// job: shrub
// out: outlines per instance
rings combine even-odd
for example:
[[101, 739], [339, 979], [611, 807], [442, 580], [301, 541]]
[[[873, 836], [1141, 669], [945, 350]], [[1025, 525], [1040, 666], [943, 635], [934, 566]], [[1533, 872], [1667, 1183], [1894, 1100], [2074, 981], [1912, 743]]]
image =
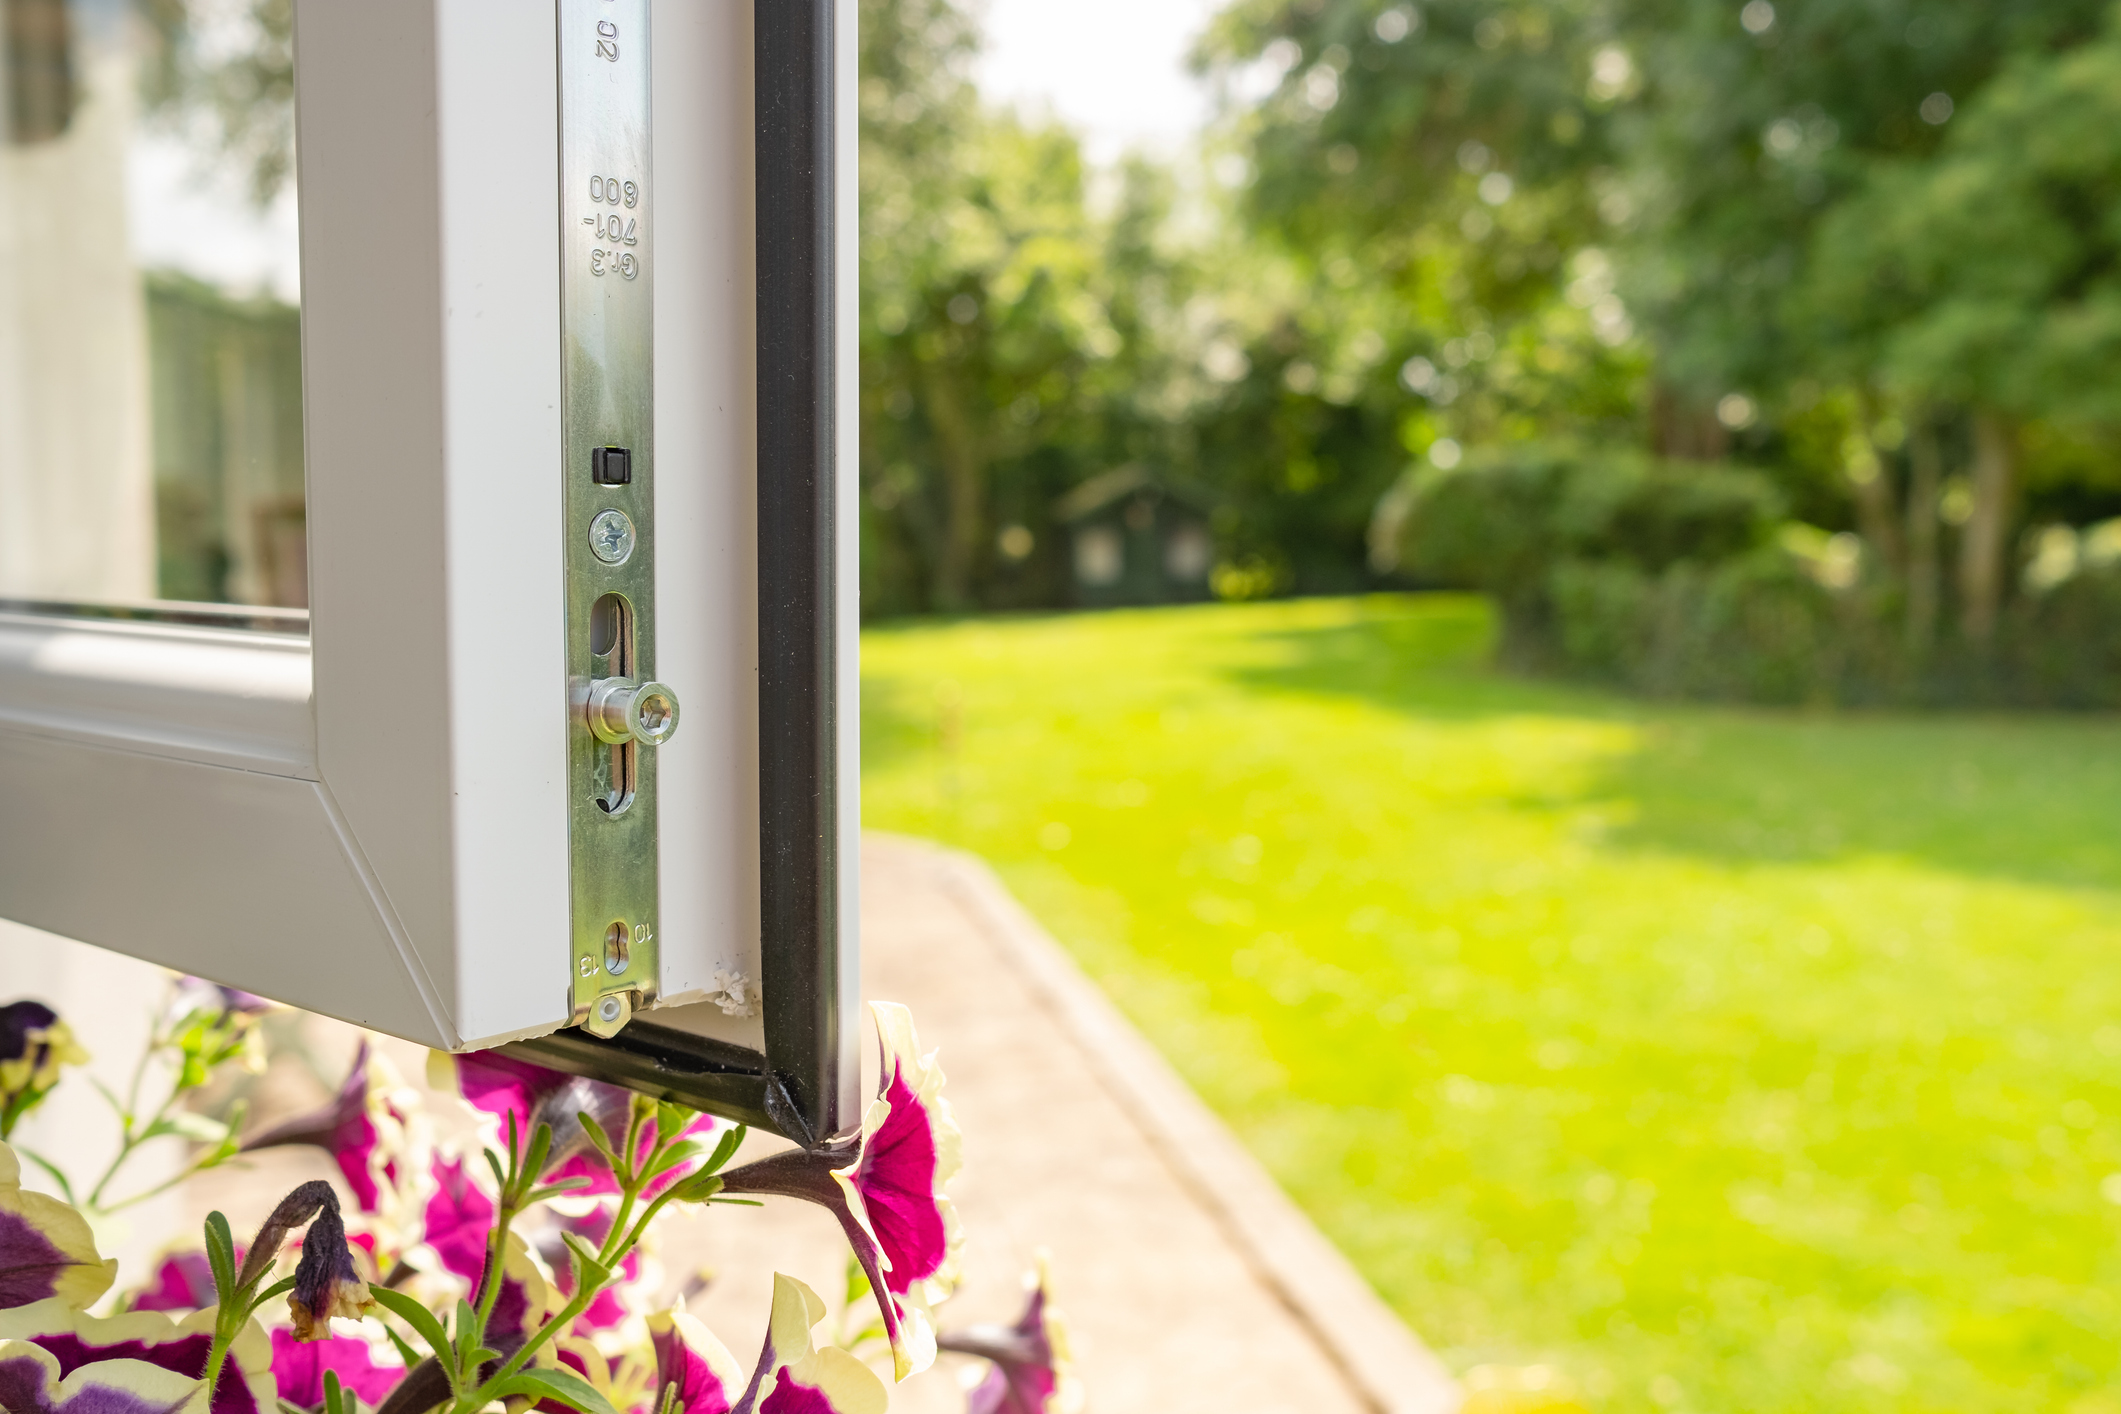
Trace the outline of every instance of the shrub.
[[1902, 593], [1879, 577], [1856, 538], [1781, 521], [1782, 502], [1762, 476], [1736, 469], [1658, 461], [1632, 452], [1558, 443], [1524, 443], [1472, 452], [1458, 468], [1414, 472], [1381, 510], [1377, 532], [1392, 538], [1400, 570], [1422, 581], [1487, 590], [1502, 608], [1501, 659], [1510, 666], [1588, 677], [1652, 695], [1751, 701], [2000, 705], [2081, 708], [2121, 706], [2121, 555], [2074, 554], [2059, 574], [2033, 563], [1991, 649], [1978, 648], [1944, 630], [1936, 643], [1919, 652], [1908, 643]]
[[[1724, 467], [1660, 461], [1630, 451], [1568, 443], [1528, 442], [1475, 450], [1455, 469], [1428, 468], [1413, 474], [1399, 504], [1398, 567], [1419, 579], [1484, 590], [1496, 596], [1504, 615], [1503, 655], [1521, 666], [1545, 666], [1580, 656], [1585, 662], [1613, 660], [1619, 648], [1584, 645], [1581, 656], [1560, 642], [1555, 615], [1554, 575], [1561, 564], [1606, 566], [1614, 572], [1594, 582], [1583, 569], [1572, 571], [1571, 593], [1595, 597], [1633, 596], [1621, 569], [1652, 577], [1682, 561], [1717, 561], [1754, 550], [1770, 541], [1783, 507], [1773, 487], [1757, 473]], [[1619, 620], [1597, 629], [1580, 613], [1574, 630], [1580, 634], [1619, 631]]]
[[1840, 605], [1781, 549], [1770, 545], [1707, 565], [1681, 560], [1654, 575], [1624, 561], [1566, 561], [1554, 566], [1549, 581], [1562, 668], [1655, 695], [1791, 703], [1836, 696], [1842, 674]]

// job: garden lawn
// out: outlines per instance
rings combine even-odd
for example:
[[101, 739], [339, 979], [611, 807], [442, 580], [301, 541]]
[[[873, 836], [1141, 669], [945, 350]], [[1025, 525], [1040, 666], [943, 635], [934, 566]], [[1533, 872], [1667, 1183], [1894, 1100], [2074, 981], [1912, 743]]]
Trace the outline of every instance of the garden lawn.
[[1490, 672], [1486, 607], [1465, 597], [1409, 595], [876, 628], [864, 634], [865, 823], [960, 844], [987, 858], [1421, 1335], [1469, 1378], [1479, 1408], [1743, 1411], [2121, 1411], [2121, 725], [2108, 718], [1851, 715], [1652, 704]]

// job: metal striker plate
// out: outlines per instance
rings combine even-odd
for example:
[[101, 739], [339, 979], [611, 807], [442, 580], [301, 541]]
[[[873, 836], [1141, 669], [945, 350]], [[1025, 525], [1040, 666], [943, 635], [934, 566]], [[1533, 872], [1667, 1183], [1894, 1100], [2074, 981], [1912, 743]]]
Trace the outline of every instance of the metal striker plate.
[[652, 213], [650, 178], [650, 0], [558, 0], [560, 69], [566, 611], [571, 929], [571, 1021], [606, 1038], [657, 997], [660, 974], [658, 948], [657, 749], [678, 723], [677, 696], [655, 678]]

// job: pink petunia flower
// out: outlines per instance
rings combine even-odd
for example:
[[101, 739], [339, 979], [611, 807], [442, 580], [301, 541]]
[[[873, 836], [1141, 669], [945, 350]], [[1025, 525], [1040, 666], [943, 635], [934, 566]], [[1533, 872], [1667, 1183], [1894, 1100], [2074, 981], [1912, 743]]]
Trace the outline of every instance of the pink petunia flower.
[[423, 1130], [413, 1110], [417, 1102], [387, 1062], [364, 1038], [338, 1094], [320, 1109], [292, 1118], [242, 1142], [240, 1152], [287, 1145], [309, 1145], [328, 1152], [342, 1173], [362, 1213], [375, 1214], [387, 1207], [408, 1166], [420, 1161]]
[[70, 1306], [85, 1307], [100, 1298], [115, 1278], [117, 1262], [100, 1258], [86, 1219], [56, 1198], [20, 1188], [20, 1163], [11, 1147], [0, 1142], [0, 1309], [20, 1307], [55, 1297]]
[[[211, 1348], [217, 1310], [200, 1310], [179, 1324], [160, 1312], [137, 1312], [105, 1318], [88, 1315], [55, 1298], [0, 1313], [0, 1406], [13, 1414], [43, 1414], [69, 1407], [85, 1414], [106, 1409], [131, 1413], [166, 1407], [159, 1402], [174, 1388], [162, 1375], [180, 1376], [187, 1384], [181, 1403], [197, 1394]], [[262, 1328], [251, 1320], [232, 1344], [205, 1414], [269, 1414], [276, 1409], [271, 1344]], [[108, 1407], [82, 1395], [86, 1384], [110, 1390]]]
[[575, 1192], [590, 1195], [617, 1193], [617, 1182], [582, 1130], [578, 1115], [587, 1112], [610, 1134], [624, 1136], [632, 1101], [631, 1093], [621, 1087], [569, 1075], [490, 1051], [457, 1054], [431, 1053], [429, 1082], [436, 1089], [454, 1088], [474, 1108], [506, 1122], [511, 1115], [525, 1144], [539, 1122], [551, 1125], [553, 1138], [542, 1180], [549, 1182], [586, 1177], [588, 1184]]
[[938, 1337], [939, 1349], [983, 1357], [992, 1362], [992, 1369], [968, 1394], [968, 1414], [1065, 1414], [1081, 1406], [1080, 1386], [1073, 1376], [1069, 1345], [1060, 1313], [1050, 1302], [1048, 1275], [1043, 1260], [1029, 1281], [1030, 1293], [1024, 1313], [1013, 1326], [983, 1325], [942, 1332]]
[[777, 1272], [767, 1338], [751, 1380], [739, 1393], [740, 1368], [727, 1350], [700, 1322], [678, 1309], [649, 1318], [659, 1375], [654, 1408], [674, 1414], [884, 1414], [888, 1399], [884, 1385], [868, 1367], [842, 1349], [814, 1349], [811, 1331], [825, 1313], [824, 1304], [805, 1283]]
[[433, 1167], [436, 1189], [427, 1205], [424, 1218], [424, 1239], [446, 1269], [467, 1281], [476, 1283], [482, 1273], [496, 1212], [495, 1201], [474, 1180], [464, 1161], [437, 1160]]
[[277, 1329], [271, 1332], [272, 1352], [271, 1369], [280, 1399], [305, 1409], [317, 1408], [325, 1399], [324, 1375], [327, 1370], [336, 1374], [342, 1386], [372, 1408], [407, 1375], [403, 1364], [376, 1364], [369, 1343], [357, 1338], [333, 1335], [323, 1341], [299, 1342], [291, 1330]]
[[723, 1192], [795, 1196], [828, 1208], [837, 1217], [877, 1297], [899, 1380], [929, 1366], [935, 1357], [932, 1305], [949, 1291], [962, 1238], [954, 1209], [943, 1190], [960, 1166], [960, 1132], [941, 1090], [945, 1079], [932, 1054], [921, 1055], [910, 1012], [900, 1004], [871, 1003], [881, 1049], [880, 1090], [866, 1112], [860, 1132], [809, 1150], [786, 1151], [725, 1174]]
[[[202, 1250], [175, 1251], [163, 1259], [148, 1284], [131, 1298], [127, 1308], [136, 1311], [188, 1312], [217, 1304], [210, 1260]], [[236, 1258], [240, 1262], [243, 1256], [239, 1250]]]
[[[600, 1248], [610, 1235], [616, 1213], [610, 1205], [600, 1202], [579, 1217], [552, 1212], [552, 1224], [538, 1241], [537, 1250], [552, 1270], [561, 1295], [573, 1296], [574, 1276], [564, 1236], [570, 1233], [586, 1241], [593, 1250]], [[638, 1245], [624, 1256], [617, 1271], [618, 1279], [602, 1288], [575, 1321], [575, 1329], [586, 1332], [606, 1331], [622, 1324], [630, 1313], [620, 1292], [640, 1280], [643, 1258]]]

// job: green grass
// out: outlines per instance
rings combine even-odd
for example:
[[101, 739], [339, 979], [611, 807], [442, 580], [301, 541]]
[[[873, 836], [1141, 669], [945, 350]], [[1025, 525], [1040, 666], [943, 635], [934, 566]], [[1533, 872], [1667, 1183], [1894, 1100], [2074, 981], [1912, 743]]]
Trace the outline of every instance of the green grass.
[[[1568, 1407], [1557, 1390], [1598, 1411], [2121, 1411], [2121, 850], [2121, 725], [2108, 718], [1836, 715], [1653, 704], [1497, 675], [1484, 667], [1492, 625], [1477, 600], [1425, 595], [878, 628], [864, 635], [865, 822], [955, 842], [986, 856], [1400, 1312], [1499, 1408]], [[1547, 1380], [1548, 1397], [1501, 1395]]]

